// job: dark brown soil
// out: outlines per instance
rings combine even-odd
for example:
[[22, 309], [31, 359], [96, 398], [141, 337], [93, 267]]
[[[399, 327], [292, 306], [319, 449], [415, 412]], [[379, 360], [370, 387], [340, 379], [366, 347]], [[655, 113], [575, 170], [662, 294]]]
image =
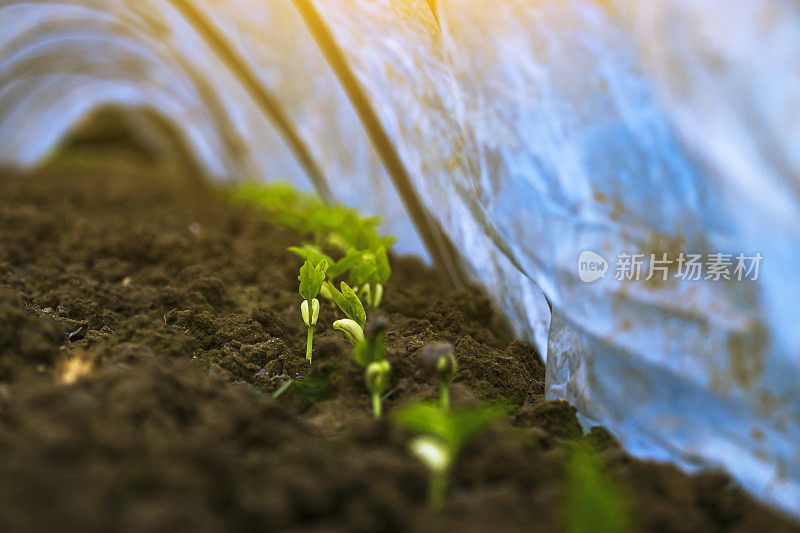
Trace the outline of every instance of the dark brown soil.
[[[324, 304], [311, 369], [303, 357], [305, 334], [298, 315], [297, 261], [284, 249], [301, 238], [264, 222], [258, 213], [232, 205], [204, 186], [129, 158], [117, 157], [104, 162], [73, 157], [28, 174], [6, 171], [0, 173], [0, 531], [505, 531], [560, 531], [563, 515], [565, 461], [574, 440], [592, 445], [632, 502], [633, 519], [640, 531], [797, 531], [793, 524], [748, 498], [721, 473], [687, 476], [673, 467], [633, 460], [599, 427], [584, 437], [571, 405], [543, 400], [544, 368], [533, 346], [513, 340], [480, 291], [446, 292], [431, 271], [413, 258], [393, 258], [394, 274], [386, 290], [385, 311], [391, 325], [387, 340], [393, 373], [386, 410], [437, 393], [415, 364], [416, 351], [427, 341], [442, 340], [454, 343], [460, 366], [453, 392], [454, 402], [501, 401], [511, 405], [511, 415], [465, 448], [455, 469], [447, 504], [441, 512], [430, 512], [425, 505], [426, 471], [406, 450], [407, 436], [387, 422], [372, 422], [360, 368], [350, 361], [348, 344], [326, 326], [335, 316]], [[275, 401], [270, 394], [289, 379], [298, 381]]]

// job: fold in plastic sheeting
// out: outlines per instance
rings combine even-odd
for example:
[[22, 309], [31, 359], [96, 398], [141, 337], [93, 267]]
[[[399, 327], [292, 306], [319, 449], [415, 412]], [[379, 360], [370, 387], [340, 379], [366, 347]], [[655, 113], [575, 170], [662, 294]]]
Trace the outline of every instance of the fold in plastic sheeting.
[[[575, 404], [586, 422], [606, 425], [636, 455], [679, 462], [683, 467], [722, 466], [754, 494], [800, 517], [800, 285], [797, 280], [800, 240], [800, 62], [800, 14], [796, 3], [786, 0], [606, 0], [418, 1], [318, 0], [312, 3], [330, 30], [394, 146], [420, 198], [461, 253], [464, 268], [483, 285], [522, 336], [536, 343], [547, 362], [548, 398], [563, 397]], [[80, 116], [104, 102], [152, 106], [178, 125], [210, 174], [218, 177], [292, 180], [306, 189], [312, 185], [285, 131], [266, 115], [205, 37], [168, 0], [0, 2], [0, 161], [28, 164], [41, 159]], [[385, 217], [387, 231], [400, 236], [399, 251], [426, 253], [340, 81], [290, 0], [206, 1], [193, 4], [210, 18], [290, 119], [299, 141], [325, 175], [336, 199]], [[676, 257], [681, 253], [763, 255], [758, 280], [678, 280], [671, 262], [668, 281], [618, 279], [614, 265], [622, 253]], [[578, 259], [587, 250], [607, 263], [606, 275], [588, 283], [580, 280]]]

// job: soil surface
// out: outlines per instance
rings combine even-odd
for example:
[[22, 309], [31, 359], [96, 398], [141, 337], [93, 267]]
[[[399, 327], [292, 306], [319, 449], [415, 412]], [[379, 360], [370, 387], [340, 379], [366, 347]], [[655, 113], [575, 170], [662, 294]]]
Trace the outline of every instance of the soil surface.
[[[544, 366], [533, 346], [513, 339], [480, 290], [444, 291], [435, 274], [414, 258], [395, 257], [382, 311], [391, 323], [386, 340], [393, 369], [386, 412], [417, 399], [436, 396], [436, 387], [419, 369], [415, 356], [426, 341], [446, 341], [454, 344], [460, 367], [452, 393], [454, 403], [500, 401], [510, 406], [510, 414], [466, 447], [456, 463], [445, 509], [434, 513], [425, 506], [426, 470], [407, 452], [408, 435], [387, 421], [373, 422], [360, 368], [352, 361], [348, 343], [327, 326], [336, 318], [332, 309], [323, 303], [311, 368], [304, 358], [305, 332], [299, 317], [298, 260], [284, 250], [303, 237], [270, 225], [257, 211], [231, 204], [209, 187], [129, 156], [98, 158], [72, 155], [32, 172], [0, 171], [0, 531], [506, 531], [561, 531], [565, 512], [565, 468], [573, 442], [582, 441], [592, 446], [629, 499], [634, 522], [639, 531], [798, 531], [791, 522], [750, 499], [723, 474], [710, 472], [689, 476], [671, 466], [634, 460], [600, 427], [584, 436], [570, 404], [544, 400]], [[295, 383], [276, 400], [272, 393], [291, 378]]]

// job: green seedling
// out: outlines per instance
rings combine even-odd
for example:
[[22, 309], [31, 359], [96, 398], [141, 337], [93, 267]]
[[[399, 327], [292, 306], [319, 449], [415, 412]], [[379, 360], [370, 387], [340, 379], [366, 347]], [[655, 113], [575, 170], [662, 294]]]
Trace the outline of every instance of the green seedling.
[[366, 314], [363, 305], [358, 297], [351, 287], [342, 281], [340, 285], [341, 290], [336, 289], [330, 282], [325, 282], [325, 287], [339, 309], [345, 314], [347, 318], [335, 321], [332, 326], [342, 332], [354, 346], [364, 339], [364, 334], [363, 329], [366, 322]]
[[[253, 205], [263, 210], [271, 222], [294, 229], [300, 233], [313, 235], [313, 244], [289, 248], [292, 252], [316, 266], [323, 258], [329, 265], [328, 279], [332, 281], [347, 273], [350, 284], [364, 299], [371, 311], [377, 309], [382, 299], [384, 285], [392, 272], [389, 266], [387, 251], [396, 241], [393, 236], [381, 236], [376, 229], [381, 223], [380, 217], [363, 217], [354, 209], [341, 205], [327, 205], [317, 196], [300, 191], [286, 182], [277, 182], [269, 184], [259, 184], [251, 183], [238, 186], [230, 195], [233, 200]], [[345, 254], [337, 261], [322, 251], [323, 247]]]
[[382, 413], [382, 395], [388, 384], [391, 367], [390, 363], [385, 359], [386, 351], [384, 339], [388, 323], [381, 317], [370, 320], [365, 329], [363, 338], [354, 345], [353, 354], [355, 361], [361, 366], [365, 368], [365, 385], [371, 396], [374, 418], [379, 419]]
[[382, 246], [389, 249], [395, 241], [394, 237], [379, 235], [377, 228], [381, 223], [380, 217], [363, 217], [354, 209], [340, 204], [328, 205], [317, 196], [299, 190], [288, 182], [274, 182], [269, 184], [247, 183], [236, 187], [230, 195], [233, 200], [255, 206], [265, 212], [267, 218], [272, 222], [295, 230], [300, 233], [313, 235], [315, 244], [328, 246], [339, 250], [344, 253], [354, 248], [360, 250], [375, 250]]
[[391, 366], [389, 362], [385, 360], [370, 362], [365, 369], [365, 385], [371, 396], [374, 419], [380, 419], [382, 415], [382, 395], [388, 383], [391, 370]]
[[504, 414], [503, 410], [496, 407], [471, 407], [444, 411], [439, 406], [423, 402], [405, 407], [396, 413], [395, 420], [397, 424], [419, 434], [410, 443], [409, 448], [412, 453], [425, 464], [429, 471], [428, 501], [430, 506], [435, 509], [441, 508], [446, 494], [448, 477], [453, 464], [462, 447], [471, 439]]
[[[304, 244], [299, 247], [294, 246], [286, 249], [293, 253], [303, 260], [308, 261], [315, 267], [323, 261], [327, 263], [328, 267], [326, 271], [326, 277], [332, 279], [338, 276], [336, 268], [336, 263], [331, 257], [320, 250], [317, 246], [309, 244]], [[324, 283], [320, 290], [320, 295], [328, 301], [333, 299]]]
[[562, 517], [566, 533], [626, 533], [633, 530], [630, 510], [627, 499], [619, 486], [604, 469], [600, 460], [592, 450], [585, 445], [575, 445], [567, 465], [566, 472], [566, 497], [562, 511]]
[[287, 248], [291, 252], [315, 265], [324, 260], [328, 262], [327, 279], [332, 280], [347, 273], [349, 277], [350, 284], [363, 300], [367, 302], [371, 312], [379, 307], [383, 295], [383, 286], [391, 275], [391, 271], [385, 246], [381, 246], [374, 250], [358, 250], [351, 248], [344, 257], [336, 261], [322, 251], [318, 246], [307, 244], [302, 245], [304, 246]]
[[457, 372], [458, 367], [454, 352], [453, 346], [448, 343], [435, 343], [424, 346], [421, 351], [419, 358], [422, 368], [429, 374], [434, 376], [439, 380], [440, 386], [440, 408], [444, 411], [448, 411], [450, 403], [450, 384]]
[[320, 304], [316, 297], [319, 294], [324, 282], [328, 265], [327, 261], [322, 260], [315, 266], [307, 259], [301, 268], [298, 278], [300, 282], [299, 289], [300, 294], [304, 300], [301, 305], [301, 315], [304, 322], [307, 327], [307, 334], [306, 357], [310, 364], [312, 361], [312, 351], [314, 327], [318, 319], [320, 308]]
[[366, 301], [371, 313], [375, 311], [380, 304], [383, 296], [383, 287], [391, 274], [391, 270], [388, 259], [388, 255], [385, 247], [381, 246], [375, 249], [359, 250], [351, 249], [340, 262], [342, 273], [348, 271], [350, 283], [355, 287], [359, 287], [359, 295]]

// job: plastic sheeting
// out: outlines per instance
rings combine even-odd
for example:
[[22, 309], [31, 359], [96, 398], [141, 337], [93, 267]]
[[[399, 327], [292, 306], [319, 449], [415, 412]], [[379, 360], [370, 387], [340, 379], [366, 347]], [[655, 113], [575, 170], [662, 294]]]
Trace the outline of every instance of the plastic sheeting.
[[[723, 466], [754, 494], [800, 517], [800, 288], [795, 277], [800, 248], [800, 61], [800, 6], [791, 0], [536, 0], [442, 0], [438, 1], [318, 0], [313, 2], [337, 40], [402, 160], [420, 197], [454, 242], [471, 277], [482, 282], [522, 336], [535, 342], [547, 359], [549, 398], [562, 397], [577, 405], [586, 422], [606, 425], [634, 454], [696, 466]], [[204, 37], [169, 0], [87, 0], [28, 2], [0, 1], [0, 161], [30, 164], [42, 158], [81, 115], [104, 102], [152, 106], [180, 127], [208, 173], [220, 177], [289, 178], [307, 189], [311, 183], [278, 128], [260, 109]], [[386, 217], [386, 230], [400, 236], [399, 250], [424, 254], [423, 247], [341, 84], [290, 0], [196, 1], [195, 5], [209, 15], [291, 119], [302, 141], [327, 176], [336, 199]], [[758, 279], [678, 280], [680, 253], [762, 256]], [[618, 269], [621, 256], [643, 254], [643, 273], [667, 253], [666, 279], [631, 279]], [[606, 267], [593, 281], [582, 281], [578, 258]]]

